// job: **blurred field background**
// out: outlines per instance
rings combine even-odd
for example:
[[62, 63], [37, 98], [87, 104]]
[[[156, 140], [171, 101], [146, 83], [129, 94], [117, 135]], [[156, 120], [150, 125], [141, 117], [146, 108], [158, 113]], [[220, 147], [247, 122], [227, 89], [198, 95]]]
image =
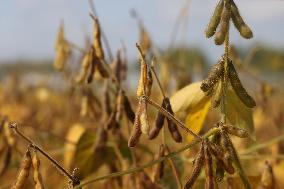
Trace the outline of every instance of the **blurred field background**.
[[[9, 121], [16, 121], [20, 123], [22, 131], [31, 138], [67, 169], [71, 171], [75, 166], [69, 161], [82, 162], [80, 169], [90, 167], [83, 176], [94, 177], [125, 169], [122, 165], [117, 165], [111, 154], [101, 150], [100, 154], [85, 153], [85, 158], [74, 160], [77, 156], [73, 154], [79, 133], [88, 130], [92, 131], [91, 140], [97, 135], [99, 126], [103, 124], [102, 115], [102, 99], [104, 95], [104, 80], [97, 76], [92, 84], [75, 85], [72, 81], [80, 69], [82, 54], [76, 48], [84, 49], [92, 39], [92, 30], [93, 22], [89, 15], [91, 9], [88, 1], [64, 0], [39, 1], [35, 0], [0, 1], [0, 4], [0, 113], [0, 119], [7, 117]], [[223, 47], [214, 45], [213, 40], [205, 38], [204, 31], [216, 3], [212, 0], [195, 0], [173, 1], [168, 0], [144, 1], [113, 1], [94, 0], [97, 14], [104, 32], [109, 42], [114, 60], [118, 49], [126, 49], [124, 57], [127, 62], [127, 78], [122, 84], [134, 110], [138, 107], [135, 92], [139, 74], [138, 54], [135, 45], [139, 40], [139, 20], [141, 20], [151, 39], [152, 54], [158, 57], [157, 70], [163, 85], [169, 96], [179, 89], [206, 76], [210, 67], [219, 59], [223, 52]], [[234, 141], [240, 150], [242, 162], [248, 175], [255, 187], [260, 181], [266, 159], [271, 163], [274, 171], [278, 188], [283, 188], [284, 184], [284, 127], [284, 25], [284, 1], [278, 0], [238, 0], [237, 3], [242, 14], [254, 32], [254, 38], [250, 40], [242, 40], [235, 29], [231, 28], [231, 55], [244, 86], [257, 102], [257, 107], [253, 109], [253, 115], [256, 141], [235, 139]], [[7, 150], [1, 128], [1, 166], [0, 189], [9, 188], [15, 180], [22, 156], [28, 146], [22, 139], [12, 134], [14, 142], [9, 163], [7, 168]], [[56, 71], [53, 67], [55, 55], [54, 45], [60, 23], [64, 23], [66, 38], [76, 45], [68, 62], [68, 71], [63, 73]], [[46, 188], [63, 188], [67, 186], [67, 180], [40, 154], [43, 179]], [[137, 164], [141, 165], [153, 159], [158, 149], [158, 145], [161, 137], [152, 141], [142, 138], [141, 145], [134, 153], [139, 156]], [[110, 132], [109, 142], [119, 141], [119, 149], [128, 163], [128, 168], [132, 166], [130, 153], [127, 147], [128, 133], [127, 122], [123, 119], [120, 124], [119, 136]], [[197, 149], [187, 151], [175, 158], [182, 182], [189, 174], [192, 166], [191, 159]], [[85, 188], [121, 188], [119, 179], [111, 179], [93, 184]], [[218, 114], [211, 108], [207, 116], [200, 133], [205, 133], [218, 119]], [[178, 188], [170, 172], [161, 184], [162, 188]], [[88, 112], [83, 112], [82, 101], [90, 91], [94, 99], [89, 102]], [[161, 95], [155, 82], [151, 97], [161, 103]], [[185, 145], [188, 141], [184, 140], [183, 144], [168, 143], [173, 151]], [[150, 109], [150, 121], [154, 121], [156, 110]], [[93, 156], [100, 156], [96, 163], [89, 164]], [[26, 188], [33, 188], [31, 175]], [[196, 188], [203, 188], [202, 175]], [[240, 188], [238, 179], [234, 178], [235, 188]], [[259, 144], [263, 145], [258, 150], [249, 151]], [[107, 63], [113, 65], [106, 50]], [[152, 169], [147, 167], [146, 171], [150, 176]]]

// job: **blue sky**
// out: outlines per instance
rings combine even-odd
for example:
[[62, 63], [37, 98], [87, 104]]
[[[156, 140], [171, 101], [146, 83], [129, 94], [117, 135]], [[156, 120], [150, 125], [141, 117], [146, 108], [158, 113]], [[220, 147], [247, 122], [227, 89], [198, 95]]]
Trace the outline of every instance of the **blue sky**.
[[[52, 58], [54, 55], [54, 41], [61, 18], [65, 23], [67, 38], [83, 47], [85, 34], [91, 34], [92, 26], [92, 22], [88, 15], [89, 11], [88, 0], [0, 0], [0, 61], [25, 58]], [[110, 42], [113, 51], [121, 46], [121, 39], [126, 43], [129, 58], [135, 58], [136, 54], [135, 44], [138, 38], [138, 28], [135, 20], [131, 18], [129, 13], [132, 8], [135, 8], [144, 21], [145, 26], [147, 27], [155, 43], [160, 47], [167, 47], [169, 43], [172, 29], [177, 16], [187, 0], [94, 0], [101, 24]], [[280, 47], [284, 49], [284, 1], [280, 0], [235, 0], [245, 20], [254, 31], [254, 38], [251, 40], [243, 40], [235, 29], [231, 30], [232, 34], [231, 41], [235, 44], [241, 46], [251, 46], [258, 42], [266, 44], [273, 47]], [[196, 46], [200, 47], [209, 54], [211, 58], [217, 59], [222, 52], [222, 47], [216, 47], [212, 39], [206, 39], [204, 35], [204, 30], [217, 2], [216, 0], [191, 0], [186, 26], [176, 43], [191, 46]]]

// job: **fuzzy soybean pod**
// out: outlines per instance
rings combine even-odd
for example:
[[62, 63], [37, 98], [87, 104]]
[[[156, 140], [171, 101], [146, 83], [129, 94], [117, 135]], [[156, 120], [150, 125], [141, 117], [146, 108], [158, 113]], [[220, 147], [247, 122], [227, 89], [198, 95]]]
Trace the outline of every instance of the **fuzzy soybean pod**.
[[255, 106], [256, 106], [256, 104], [254, 100], [247, 92], [243, 86], [240, 80], [232, 62], [233, 61], [228, 61], [228, 70], [229, 74], [228, 74], [231, 85], [237, 95], [240, 99], [247, 107], [252, 108]]
[[[182, 142], [182, 135], [180, 133], [176, 124], [168, 118], [167, 117], [168, 128], [170, 133], [172, 137], [175, 141], [175, 142], [180, 143]], [[170, 114], [174, 115], [174, 113], [171, 106], [169, 98], [165, 98], [167, 110]]]
[[33, 173], [33, 178], [35, 185], [35, 189], [44, 189], [44, 187], [41, 174], [40, 171], [40, 161], [38, 157], [36, 152], [35, 151], [33, 158], [32, 157]]
[[233, 0], [231, 2], [231, 14], [232, 20], [235, 26], [238, 30], [240, 32], [241, 36], [247, 39], [249, 39], [253, 37], [253, 33], [249, 27], [244, 21], [241, 16], [237, 7]]
[[225, 171], [224, 168], [222, 161], [218, 160], [216, 162], [216, 167], [215, 176], [217, 181], [220, 182], [223, 180]]
[[213, 36], [214, 35], [219, 24], [220, 23], [221, 15], [224, 5], [224, 0], [220, 0], [216, 7], [212, 16], [206, 29], [205, 33], [207, 38], [209, 38]]
[[204, 143], [202, 142], [201, 146], [196, 158], [195, 159], [194, 164], [190, 178], [189, 178], [184, 187], [184, 189], [188, 189], [192, 188], [192, 187], [194, 184], [199, 175], [204, 164], [205, 157], [204, 150]]
[[216, 32], [215, 37], [215, 44], [218, 45], [222, 45], [225, 40], [227, 33], [228, 35], [230, 21], [231, 15], [231, 11], [230, 4], [229, 0], [224, 0], [224, 6], [221, 14], [221, 18], [219, 26], [219, 30]]
[[234, 174], [235, 172], [235, 168], [233, 166], [233, 157], [231, 153], [227, 152], [226, 152], [224, 156], [223, 162], [223, 166], [226, 172], [230, 174]]
[[22, 161], [21, 168], [19, 174], [15, 183], [12, 187], [12, 189], [20, 189], [24, 188], [25, 181], [26, 181], [29, 175], [29, 173], [31, 166], [32, 162], [31, 155], [29, 150], [27, 150]]
[[[149, 134], [149, 139], [151, 140], [157, 137], [164, 124], [165, 117], [163, 113], [160, 111], [159, 111], [156, 118], [155, 123], [155, 127], [152, 128]], [[165, 109], [166, 109], [166, 101], [167, 100], [163, 99], [161, 107]]]
[[245, 174], [241, 164], [237, 153], [235, 147], [234, 147], [232, 142], [230, 138], [226, 132], [222, 129], [221, 131], [222, 137], [223, 138], [225, 139], [227, 147], [229, 154], [229, 156], [233, 163], [236, 169], [236, 171], [239, 175], [242, 181], [245, 188], [251, 188], [250, 183], [246, 175]]
[[206, 92], [213, 88], [215, 85], [220, 79], [224, 73], [224, 58], [222, 57], [218, 62], [218, 63], [213, 66], [210, 70], [208, 74], [208, 77], [202, 81], [201, 86], [201, 90], [204, 92]]
[[249, 137], [249, 133], [245, 130], [234, 126], [228, 125], [224, 125], [223, 127], [226, 131], [227, 132], [232, 135], [234, 135], [241, 138], [245, 138]]
[[229, 174], [233, 174], [235, 171], [234, 167], [233, 166], [233, 160], [235, 156], [233, 149], [232, 144], [230, 140], [228, 135], [222, 129], [221, 134], [221, 144], [224, 150], [225, 150], [225, 154], [223, 160], [224, 164], [224, 168]]
[[234, 169], [232, 165], [232, 161], [228, 161], [227, 153], [228, 153], [227, 151], [226, 154], [225, 154], [224, 150], [217, 145], [211, 144], [210, 143], [209, 148], [210, 152], [214, 155], [217, 161], [217, 165], [219, 163], [222, 168], [227, 172], [230, 174], [233, 174], [234, 173]]
[[140, 117], [141, 113], [141, 100], [139, 100], [139, 104], [135, 115], [134, 126], [133, 130], [132, 131], [128, 142], [128, 146], [131, 147], [135, 147], [136, 145], [139, 141], [141, 134], [142, 134], [141, 127]]
[[211, 154], [209, 150], [208, 144], [209, 143], [205, 142], [204, 149], [205, 165], [206, 184], [204, 185], [206, 185], [206, 189], [214, 189], [214, 179], [212, 163], [212, 158]]

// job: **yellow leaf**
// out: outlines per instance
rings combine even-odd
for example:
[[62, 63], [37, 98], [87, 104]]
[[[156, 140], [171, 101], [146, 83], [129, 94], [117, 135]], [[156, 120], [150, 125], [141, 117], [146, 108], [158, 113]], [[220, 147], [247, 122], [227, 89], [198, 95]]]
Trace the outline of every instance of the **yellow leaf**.
[[[209, 98], [205, 98], [208, 100], [204, 100], [200, 103], [191, 109], [188, 113], [185, 120], [185, 125], [190, 129], [197, 134], [199, 133], [202, 128], [202, 126], [208, 111], [210, 106], [210, 100]], [[194, 139], [192, 135], [188, 135], [187, 137], [187, 141], [190, 142]]]
[[201, 82], [195, 82], [197, 83], [193, 83], [181, 89], [174, 94], [170, 99], [171, 105], [174, 113], [178, 112], [187, 111], [192, 108], [196, 106], [203, 100], [209, 98], [207, 97], [206, 97], [204, 93], [200, 88]]
[[[186, 126], [194, 132], [197, 133], [202, 129], [202, 126], [208, 111], [211, 104], [210, 101], [210, 97], [207, 97], [204, 93], [200, 88], [201, 82], [197, 82], [189, 85], [183, 88], [178, 91], [170, 98], [170, 103], [171, 101], [172, 108], [175, 113], [180, 112], [186, 112], [186, 117], [185, 122]], [[192, 136], [188, 134], [187, 140], [190, 141], [192, 140]]]

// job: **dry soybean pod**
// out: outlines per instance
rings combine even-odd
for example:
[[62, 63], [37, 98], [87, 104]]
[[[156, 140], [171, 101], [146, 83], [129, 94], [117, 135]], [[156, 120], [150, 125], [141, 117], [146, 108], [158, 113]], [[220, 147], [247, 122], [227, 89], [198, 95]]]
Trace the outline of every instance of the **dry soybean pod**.
[[223, 56], [218, 62], [218, 63], [213, 66], [210, 70], [208, 74], [208, 77], [202, 81], [201, 86], [201, 90], [204, 92], [206, 92], [213, 88], [218, 81], [219, 81], [221, 77], [224, 73], [224, 61]]
[[[168, 128], [170, 133], [172, 137], [177, 143], [181, 143], [182, 141], [182, 137], [178, 129], [177, 125], [168, 118], [167, 117]], [[174, 116], [174, 113], [171, 106], [169, 98], [165, 98], [166, 103], [167, 111]]]
[[235, 168], [233, 166], [232, 158], [233, 158], [231, 154], [228, 152], [226, 152], [224, 156], [223, 163], [223, 167], [227, 173], [232, 174], [236, 173], [235, 172]]
[[20, 171], [16, 181], [14, 185], [13, 184], [12, 189], [22, 189], [24, 186], [25, 182], [27, 179], [29, 175], [29, 173], [31, 166], [32, 162], [31, 155], [29, 150], [27, 150], [23, 158]]
[[210, 151], [216, 158], [221, 160], [222, 158], [223, 160], [224, 154], [224, 150], [220, 147], [217, 145], [213, 143], [210, 143], [210, 145], [208, 147]]
[[245, 130], [234, 126], [228, 125], [224, 125], [223, 127], [225, 131], [232, 135], [234, 135], [241, 138], [245, 138], [249, 137], [249, 133]]
[[127, 96], [126, 96], [124, 92], [124, 102], [123, 100], [124, 104], [124, 110], [127, 117], [132, 123], [134, 123], [135, 115], [135, 113], [134, 113], [129, 100]]
[[235, 26], [238, 30], [240, 32], [241, 36], [247, 39], [249, 39], [253, 37], [253, 34], [251, 30], [247, 24], [246, 24], [242, 18], [236, 5], [233, 0], [231, 0], [231, 14], [232, 20]]
[[216, 181], [221, 182], [223, 180], [224, 176], [224, 171], [225, 171], [224, 169], [223, 162], [219, 160], [217, 160], [216, 163], [216, 168], [215, 175]]
[[232, 162], [225, 159], [228, 157], [226, 157], [227, 151], [225, 155], [224, 152], [220, 147], [216, 145], [210, 144], [209, 147], [210, 152], [214, 155], [217, 160], [217, 164], [218, 163], [222, 164], [223, 169], [230, 174], [233, 174], [234, 173], [234, 169], [232, 165]]
[[224, 137], [227, 142], [230, 155], [230, 156], [232, 159], [233, 163], [235, 166], [236, 170], [240, 177], [246, 189], [250, 189], [252, 188], [248, 179], [242, 167], [236, 151], [228, 135], [223, 131], [222, 132], [222, 136]]
[[150, 129], [150, 127], [148, 119], [147, 110], [147, 103], [145, 99], [143, 97], [141, 100], [141, 112], [140, 116], [141, 130], [143, 134], [147, 134], [148, 136]]
[[93, 48], [94, 46], [96, 56], [101, 60], [104, 60], [104, 54], [101, 41], [101, 33], [99, 21], [97, 18], [92, 17], [94, 21], [94, 25], [93, 38], [94, 42], [93, 40]]
[[[150, 140], [156, 138], [158, 135], [164, 124], [165, 117], [163, 113], [160, 111], [159, 111], [156, 118], [155, 123], [155, 127], [152, 128], [149, 134], [149, 138]], [[167, 100], [163, 99], [162, 106], [162, 108], [166, 109], [166, 101]]]
[[212, 157], [209, 150], [208, 143], [206, 140], [204, 147], [205, 166], [206, 183], [206, 189], [214, 189], [214, 179], [212, 163]]
[[[156, 182], [160, 180], [164, 174], [164, 161], [162, 161], [156, 165], [154, 172], [154, 181]], [[165, 147], [162, 143], [159, 148], [159, 151], [158, 158], [164, 157], [165, 155]]]
[[273, 171], [271, 164], [267, 161], [265, 161], [265, 169], [262, 174], [261, 179], [261, 184], [260, 182], [261, 188], [266, 189], [275, 189], [276, 187], [275, 177]]
[[196, 158], [195, 159], [194, 164], [190, 178], [189, 178], [184, 187], [184, 189], [190, 189], [194, 184], [199, 175], [204, 164], [205, 157], [204, 150], [204, 142], [202, 142], [201, 146]]
[[94, 57], [93, 54], [94, 56], [93, 48], [91, 48], [90, 52], [88, 52], [90, 55], [89, 54], [90, 58], [90, 64], [87, 75], [87, 84], [91, 83], [93, 80], [94, 75], [96, 66], [96, 62]]
[[140, 76], [137, 89], [137, 97], [142, 97], [140, 96], [144, 95], [144, 92], [146, 93], [145, 96], [147, 93], [146, 94], [147, 82], [148, 73], [147, 68], [148, 70], [147, 65], [145, 61], [144, 62], [144, 57], [141, 58], [140, 67]]
[[103, 61], [105, 60], [98, 59], [96, 56], [95, 58], [96, 63], [97, 61], [96, 66], [98, 67], [96, 67], [98, 70], [101, 76], [101, 77], [105, 78], [109, 78], [109, 71], [108, 73], [106, 62]]
[[116, 101], [116, 122], [119, 122], [121, 120], [124, 110], [124, 92], [123, 90], [119, 90]]
[[216, 7], [212, 16], [206, 29], [205, 33], [207, 38], [209, 38], [213, 36], [214, 35], [219, 24], [220, 23], [221, 15], [224, 5], [224, 0], [220, 0]]
[[90, 54], [91, 53], [86, 53], [83, 58], [81, 66], [81, 71], [80, 69], [79, 75], [77, 75], [75, 79], [76, 83], [82, 83], [85, 79], [86, 78], [88, 73], [88, 69], [89, 69], [92, 63], [90, 60], [91, 59]]
[[225, 151], [224, 157], [223, 160], [224, 164], [224, 168], [229, 174], [233, 174], [235, 171], [235, 170], [232, 164], [233, 163], [232, 161], [234, 157], [234, 152], [232, 150], [231, 144], [232, 145], [228, 136], [223, 129], [221, 132], [221, 144], [223, 148]]
[[140, 116], [141, 114], [141, 99], [139, 99], [139, 104], [135, 115], [134, 126], [133, 130], [132, 131], [128, 142], [128, 146], [130, 147], [134, 147], [139, 141], [139, 139], [142, 133], [141, 128]]
[[237, 95], [240, 99], [247, 107], [252, 108], [255, 106], [256, 106], [256, 104], [254, 100], [247, 92], [243, 86], [240, 80], [232, 62], [233, 61], [228, 61], [228, 65], [229, 79], [232, 87]]
[[228, 34], [230, 21], [231, 15], [230, 4], [229, 0], [224, 0], [224, 6], [221, 14], [221, 18], [219, 26], [219, 30], [216, 32], [215, 37], [215, 44], [217, 45], [222, 45], [225, 39], [227, 34]]
[[12, 155], [12, 148], [11, 146], [7, 146], [7, 149], [3, 150], [5, 151], [4, 155], [2, 152], [0, 156], [4, 156], [3, 163], [1, 164], [3, 164], [0, 169], [0, 177], [2, 177], [6, 172], [7, 171], [11, 161]]
[[40, 170], [40, 161], [37, 155], [36, 150], [33, 155], [32, 161], [33, 169], [33, 178], [35, 185], [35, 189], [44, 189], [44, 187], [41, 174], [39, 168]]

